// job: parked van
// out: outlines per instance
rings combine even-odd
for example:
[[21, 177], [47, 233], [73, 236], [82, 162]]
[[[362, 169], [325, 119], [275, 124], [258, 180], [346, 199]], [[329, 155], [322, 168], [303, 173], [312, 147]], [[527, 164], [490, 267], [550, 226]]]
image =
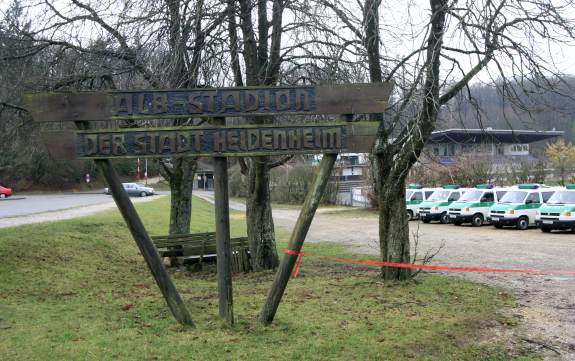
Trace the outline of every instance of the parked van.
[[453, 202], [449, 208], [449, 216], [452, 223], [456, 225], [460, 225], [464, 223], [470, 223], [474, 226], [481, 226], [487, 219], [489, 215], [489, 209], [506, 193], [507, 189], [505, 188], [494, 188], [493, 185], [487, 184], [481, 184], [473, 188], [466, 191], [457, 202]]
[[445, 185], [440, 189], [436, 190], [427, 200], [419, 204], [419, 218], [425, 223], [429, 223], [432, 221], [438, 221], [443, 224], [446, 224], [450, 222], [450, 218], [448, 212], [448, 207], [454, 202], [459, 200], [461, 196], [467, 189], [461, 189], [459, 185]]
[[494, 205], [490, 209], [490, 222], [497, 228], [501, 228], [504, 226], [514, 226], [520, 230], [524, 230], [531, 226], [535, 226], [537, 212], [543, 204], [548, 201], [555, 191], [551, 188], [542, 186], [538, 184], [521, 184], [510, 188], [504, 196]]
[[408, 220], [412, 220], [416, 219], [419, 215], [419, 204], [426, 200], [437, 188], [425, 188], [418, 184], [410, 184], [406, 190], [406, 204]]
[[556, 190], [554, 194], [549, 198], [545, 205], [539, 208], [536, 218], [536, 224], [540, 227], [542, 232], [550, 232], [553, 230], [565, 230], [570, 229], [572, 233], [575, 233], [575, 184], [568, 184], [565, 188]]

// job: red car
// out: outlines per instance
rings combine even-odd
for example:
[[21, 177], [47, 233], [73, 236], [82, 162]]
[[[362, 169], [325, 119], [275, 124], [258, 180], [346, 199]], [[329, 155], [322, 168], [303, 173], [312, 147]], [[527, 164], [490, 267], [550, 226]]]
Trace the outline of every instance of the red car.
[[0, 198], [4, 198], [8, 197], [12, 195], [12, 190], [11, 188], [7, 188], [0, 185]]

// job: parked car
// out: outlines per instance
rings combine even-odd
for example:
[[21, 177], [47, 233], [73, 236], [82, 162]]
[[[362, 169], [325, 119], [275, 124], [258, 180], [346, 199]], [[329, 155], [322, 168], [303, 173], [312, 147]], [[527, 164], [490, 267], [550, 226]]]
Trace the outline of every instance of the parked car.
[[[131, 196], [137, 196], [144, 197], [154, 195], [155, 193], [154, 189], [152, 187], [148, 187], [143, 184], [139, 183], [122, 183], [123, 186], [125, 191]], [[106, 194], [110, 194], [110, 192], [109, 188], [105, 188], [105, 192]]]
[[4, 187], [0, 185], [0, 198], [6, 198], [10, 196], [12, 196], [13, 193], [11, 188]]
[[432, 195], [434, 191], [440, 188], [425, 188], [418, 184], [409, 184], [406, 190], [406, 202], [407, 216], [410, 221], [419, 218], [419, 204], [426, 200]]
[[557, 190], [548, 200], [545, 205], [538, 209], [538, 212], [536, 216], [536, 223], [541, 229], [541, 231], [547, 233], [553, 230], [564, 230], [571, 229], [571, 233], [575, 233], [575, 184], [568, 184], [562, 189]]
[[437, 190], [425, 201], [419, 204], [420, 218], [424, 223], [429, 223], [432, 221], [438, 221], [443, 224], [450, 223], [450, 218], [448, 212], [448, 208], [453, 202], [458, 201], [467, 189], [460, 188], [459, 185], [444, 185], [442, 189]]
[[478, 184], [475, 188], [467, 190], [458, 201], [452, 203], [449, 208], [449, 216], [451, 221], [454, 225], [459, 226], [464, 223], [470, 223], [475, 227], [482, 226], [489, 216], [490, 207], [500, 200], [508, 190], [505, 188], [496, 188], [490, 184]]
[[535, 225], [536, 217], [539, 208], [552, 196], [555, 191], [554, 189], [537, 184], [520, 184], [510, 188], [508, 192], [495, 204], [490, 209], [490, 214], [488, 220], [497, 228], [501, 228], [504, 226], [513, 226], [520, 230], [526, 230], [530, 225]]

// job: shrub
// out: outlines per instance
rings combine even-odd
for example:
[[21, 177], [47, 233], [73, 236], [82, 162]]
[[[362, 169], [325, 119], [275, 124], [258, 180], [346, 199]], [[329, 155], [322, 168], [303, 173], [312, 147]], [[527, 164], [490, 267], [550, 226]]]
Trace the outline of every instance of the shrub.
[[[304, 164], [288, 164], [272, 169], [270, 177], [271, 198], [272, 202], [288, 204], [300, 204], [304, 202], [306, 196], [315, 180], [317, 172], [317, 167], [312, 165]], [[230, 169], [229, 174], [229, 195], [233, 197], [247, 197], [247, 178], [242, 174], [238, 165]], [[321, 202], [323, 204], [335, 204], [337, 196], [337, 184], [330, 182], [327, 187]]]

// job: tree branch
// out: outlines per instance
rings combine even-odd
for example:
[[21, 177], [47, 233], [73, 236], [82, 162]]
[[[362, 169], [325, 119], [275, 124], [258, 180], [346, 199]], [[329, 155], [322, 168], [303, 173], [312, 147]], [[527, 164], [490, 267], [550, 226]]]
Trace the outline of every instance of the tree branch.
[[278, 160], [277, 161], [268, 163], [268, 167], [271, 169], [283, 165], [289, 161], [294, 157], [293, 153], [292, 155], [289, 155], [285, 156]]

